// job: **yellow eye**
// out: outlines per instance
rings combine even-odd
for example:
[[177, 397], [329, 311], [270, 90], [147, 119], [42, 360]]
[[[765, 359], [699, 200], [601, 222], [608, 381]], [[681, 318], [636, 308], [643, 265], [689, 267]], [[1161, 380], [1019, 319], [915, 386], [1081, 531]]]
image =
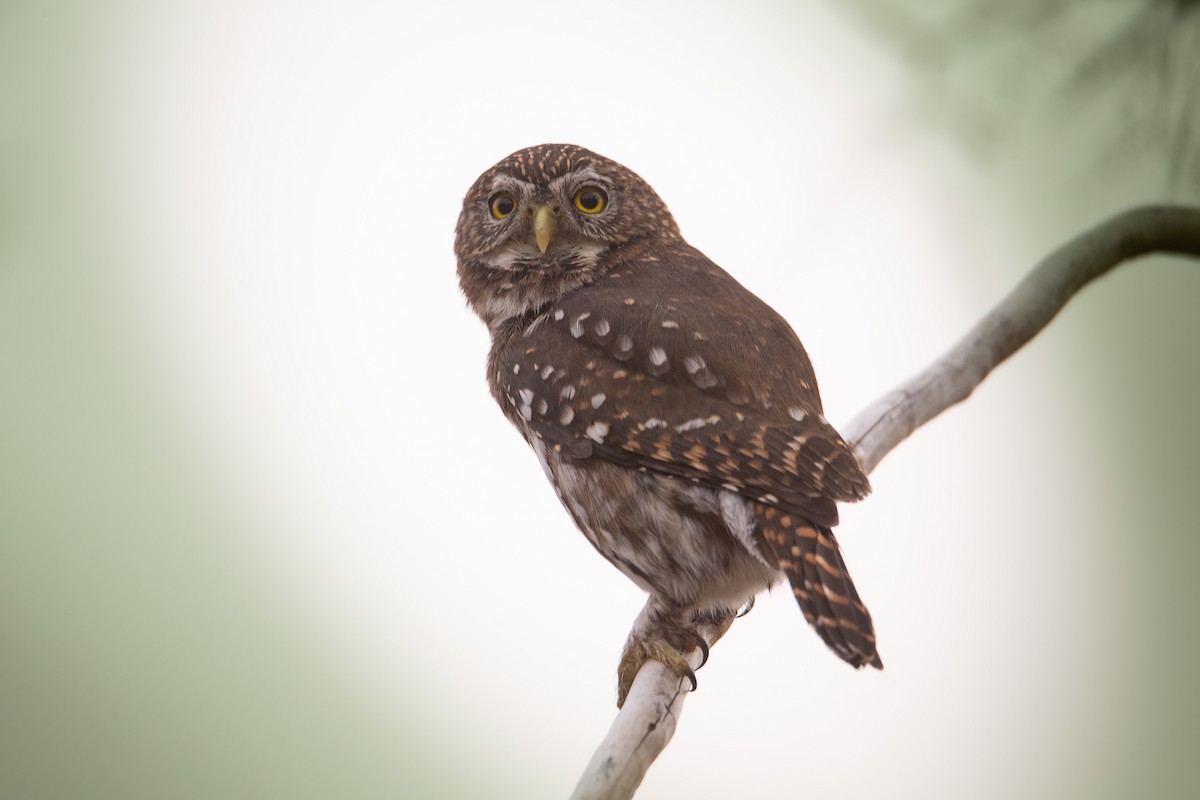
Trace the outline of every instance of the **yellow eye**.
[[496, 219], [503, 219], [514, 213], [517, 207], [517, 202], [513, 195], [508, 192], [499, 192], [491, 197], [489, 201], [489, 205], [492, 216]]
[[573, 202], [576, 208], [588, 214], [594, 214], [604, 210], [607, 204], [607, 196], [603, 190], [594, 186], [585, 186], [574, 194]]

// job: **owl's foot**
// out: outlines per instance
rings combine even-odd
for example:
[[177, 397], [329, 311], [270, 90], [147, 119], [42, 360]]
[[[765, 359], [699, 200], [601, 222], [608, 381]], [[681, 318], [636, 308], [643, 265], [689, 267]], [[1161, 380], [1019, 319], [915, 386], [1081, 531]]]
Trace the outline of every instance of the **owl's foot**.
[[[735, 619], [735, 610], [719, 608], [686, 610], [671, 604], [656, 596], [651, 596], [635, 623], [626, 642], [618, 668], [618, 707], [622, 707], [637, 674], [647, 660], [659, 661], [681, 679], [687, 678], [693, 691], [698, 687], [694, 670], [700, 669], [708, 660], [711, 644], [715, 644], [727, 631]], [[693, 668], [690, 657], [698, 649], [700, 653], [700, 662]]]
[[693, 692], [697, 687], [697, 678], [688, 657], [695, 649], [701, 649], [702, 661], [696, 668], [702, 667], [708, 656], [708, 644], [694, 628], [682, 625], [660, 625], [654, 630], [642, 631], [634, 629], [626, 643], [618, 668], [618, 708], [623, 706], [635, 678], [646, 661], [653, 660], [662, 664], [681, 679], [687, 678]]

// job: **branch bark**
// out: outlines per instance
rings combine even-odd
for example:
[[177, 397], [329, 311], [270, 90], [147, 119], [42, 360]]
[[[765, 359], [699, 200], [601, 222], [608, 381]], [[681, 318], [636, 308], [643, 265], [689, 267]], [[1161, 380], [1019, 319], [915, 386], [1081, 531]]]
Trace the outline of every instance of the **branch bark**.
[[[1123, 262], [1154, 252], [1200, 257], [1200, 208], [1159, 205], [1138, 207], [1125, 211], [1078, 235], [1043, 259], [1003, 300], [938, 360], [870, 405], [841, 430], [868, 474], [903, 440], [946, 409], [966, 399], [988, 374], [1043, 329], [1079, 289]], [[648, 768], [671, 740], [687, 694], [682, 680], [656, 662], [650, 661], [639, 671], [625, 703], [573, 792], [571, 800], [626, 800], [632, 797]], [[694, 667], [699, 661], [698, 651], [691, 656]]]
[[865, 471], [870, 473], [887, 453], [922, 425], [969, 396], [989, 373], [1043, 329], [1077, 291], [1121, 263], [1152, 252], [1200, 256], [1200, 208], [1177, 206], [1146, 206], [1124, 211], [1074, 238], [1043, 259], [1003, 300], [936, 362], [887, 394], [858, 415], [840, 432], [853, 446]]
[[[647, 661], [638, 673], [627, 697], [608, 734], [589, 762], [572, 796], [572, 800], [603, 800], [631, 798], [651, 765], [672, 738], [688, 691], [676, 675], [656, 661]], [[698, 650], [690, 660], [694, 669], [699, 666]]]

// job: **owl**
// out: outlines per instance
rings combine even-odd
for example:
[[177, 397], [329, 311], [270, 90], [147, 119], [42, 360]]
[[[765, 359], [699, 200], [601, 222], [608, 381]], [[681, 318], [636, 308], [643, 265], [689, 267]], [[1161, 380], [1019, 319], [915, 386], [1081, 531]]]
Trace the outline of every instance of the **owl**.
[[837, 502], [860, 500], [870, 486], [852, 450], [825, 418], [813, 369], [800, 340], [782, 317], [685, 240], [667, 207], [647, 182], [622, 165], [576, 145], [546, 144], [517, 151], [481, 174], [465, 196], [456, 228], [457, 275], [468, 304], [486, 324], [492, 337], [486, 375], [493, 398], [532, 449], [563, 505], [594, 549], [649, 595], [627, 639], [617, 670], [620, 706], [641, 664], [654, 658], [696, 685], [687, 655], [720, 637], [760, 592], [786, 579], [805, 618], [829, 648], [854, 667], [881, 667], [869, 612], [859, 598], [831, 529], [838, 521]]

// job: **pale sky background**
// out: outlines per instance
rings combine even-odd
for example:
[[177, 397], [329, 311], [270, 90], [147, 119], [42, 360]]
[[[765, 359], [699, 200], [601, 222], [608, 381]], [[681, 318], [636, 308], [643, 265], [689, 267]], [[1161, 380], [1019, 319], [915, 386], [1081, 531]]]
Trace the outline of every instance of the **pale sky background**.
[[[971, 62], [914, 63], [881, 30], [826, 3], [341, 3], [184, 1], [167, 4], [15, 4], [0, 16], [0, 178], [0, 796], [19, 798], [565, 798], [613, 718], [616, 659], [643, 596], [576, 532], [530, 453], [490, 400], [482, 374], [488, 337], [458, 294], [451, 246], [461, 197], [478, 174], [515, 149], [545, 141], [577, 142], [639, 171], [669, 204], [688, 239], [789, 318], [811, 353], [831, 421], [842, 423], [948, 346], [1050, 249], [1110, 212], [1168, 195], [1164, 151], [1154, 139], [1121, 139], [1134, 89], [1064, 91], [1074, 58], [1124, 19], [1120, 3], [1028, 38], [1010, 35]], [[1200, 274], [1181, 258], [1131, 266], [1087, 291], [971, 398], [898, 448], [873, 475], [874, 496], [843, 511], [839, 540], [877, 629], [885, 672], [853, 672], [823, 647], [785, 591], [764, 597], [714, 650], [672, 744], [647, 777], [638, 798], [820, 797], [1027, 798], [1177, 796], [1197, 757], [1197, 483]], [[1175, 197], [1197, 199], [1185, 175]]]

